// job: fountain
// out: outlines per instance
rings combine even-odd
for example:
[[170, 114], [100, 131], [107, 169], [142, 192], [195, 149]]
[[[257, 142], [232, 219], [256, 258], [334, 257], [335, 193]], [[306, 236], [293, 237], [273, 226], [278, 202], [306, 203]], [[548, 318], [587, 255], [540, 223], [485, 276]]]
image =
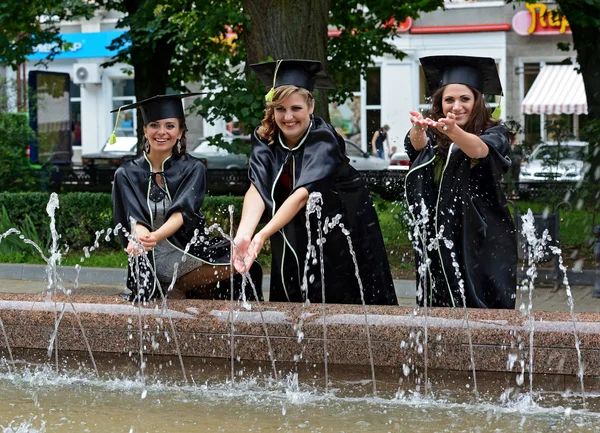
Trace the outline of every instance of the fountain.
[[[240, 302], [230, 301], [167, 300], [159, 304], [134, 305], [124, 299], [77, 295], [77, 288], [36, 295], [0, 294], [0, 381], [3, 391], [0, 400], [0, 426], [2, 432], [159, 431], [370, 431], [375, 432], [550, 431], [596, 431], [600, 420], [600, 316], [596, 313], [538, 312], [533, 316], [516, 311], [378, 306]], [[321, 237], [337, 226], [331, 223], [321, 226]], [[49, 270], [49, 285], [58, 284], [55, 273]], [[54, 249], [47, 260], [57, 262]], [[49, 345], [54, 359], [48, 360]]]

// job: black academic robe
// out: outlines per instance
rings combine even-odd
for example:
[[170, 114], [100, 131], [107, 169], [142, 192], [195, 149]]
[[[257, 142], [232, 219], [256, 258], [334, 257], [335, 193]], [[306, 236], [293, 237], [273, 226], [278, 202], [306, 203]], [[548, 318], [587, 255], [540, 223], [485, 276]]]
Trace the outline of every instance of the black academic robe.
[[[456, 145], [452, 143], [446, 158], [438, 168], [442, 170], [439, 184], [434, 181], [434, 171], [440, 157], [436, 150], [436, 137], [432, 132], [427, 133], [429, 142], [423, 150], [415, 151], [407, 134], [404, 146], [412, 162], [406, 177], [406, 195], [413, 224], [418, 220], [419, 234], [412, 236], [416, 252], [417, 271], [417, 294], [423, 294], [429, 306], [463, 306], [459, 288], [463, 284], [467, 307], [481, 308], [515, 308], [517, 248], [514, 226], [501, 185], [501, 178], [511, 164], [507, 155], [510, 145], [506, 126], [500, 124], [487, 129], [479, 137], [490, 148], [487, 157], [474, 162]], [[425, 205], [424, 213], [421, 203]]]
[[[301, 288], [309, 243], [315, 248], [309, 251], [308, 270], [306, 274], [308, 298], [311, 302], [322, 302], [322, 290], [320, 251], [317, 243], [319, 220], [324, 228], [325, 220], [332, 221], [337, 214], [341, 216], [341, 222], [349, 234], [358, 265], [358, 273], [364, 289], [364, 299], [367, 304], [398, 304], [377, 215], [365, 183], [356, 170], [350, 166], [345, 154], [345, 143], [330, 125], [319, 118], [314, 118], [300, 143], [292, 150], [283, 144], [282, 137], [276, 134], [274, 144], [270, 145], [259, 137], [255, 131], [252, 138], [253, 147], [249, 163], [249, 177], [265, 202], [265, 218], [270, 219], [292, 192], [301, 187], [306, 188], [310, 193], [317, 192], [322, 195], [322, 206], [320, 218], [314, 213], [309, 217], [310, 227], [310, 239], [306, 225], [306, 206], [291, 221], [271, 238], [272, 259], [270, 301], [304, 301], [306, 297]], [[359, 284], [348, 241], [340, 226], [335, 226], [324, 235], [323, 254], [325, 298], [326, 303], [361, 303]]]
[[[230, 242], [213, 234], [204, 234], [205, 218], [200, 209], [203, 202], [206, 188], [206, 175], [204, 165], [197, 159], [187, 154], [179, 156], [172, 155], [163, 162], [162, 173], [164, 180], [164, 189], [172, 202], [165, 215], [165, 221], [175, 212], [181, 212], [183, 219], [183, 226], [166, 240], [182, 252], [186, 249], [197, 231], [197, 240], [189, 246], [187, 253], [207, 265], [224, 266], [230, 264]], [[124, 163], [115, 173], [112, 193], [114, 222], [131, 232], [131, 219], [153, 231], [153, 223], [156, 213], [156, 204], [151, 197], [151, 165], [144, 154], [134, 159]], [[144, 299], [161, 298], [161, 293], [153, 271], [156, 265], [152, 251], [143, 256], [130, 258], [128, 269], [127, 286], [132, 292], [132, 299]], [[261, 300], [262, 271], [257, 263], [250, 272]], [[217, 292], [217, 299], [230, 299], [230, 283], [226, 281], [220, 283]], [[234, 278], [235, 296], [239, 299], [242, 276], [237, 274]], [[123, 246], [127, 246], [128, 240], [123, 231], [118, 230]], [[248, 299], [253, 299], [252, 290], [249, 285], [246, 289]], [[167, 287], [162, 287], [163, 293]]]

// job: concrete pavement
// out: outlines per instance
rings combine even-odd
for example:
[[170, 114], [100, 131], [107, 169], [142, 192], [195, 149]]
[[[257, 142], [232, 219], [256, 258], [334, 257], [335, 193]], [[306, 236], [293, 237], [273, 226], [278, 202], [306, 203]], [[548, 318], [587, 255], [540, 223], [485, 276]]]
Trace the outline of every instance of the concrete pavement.
[[[72, 267], [60, 267], [59, 274], [64, 282], [65, 288], [70, 289], [74, 295], [93, 295], [116, 296], [120, 293], [128, 292], [125, 288], [125, 270], [109, 268], [80, 268], [77, 288], [74, 283], [78, 272]], [[14, 264], [0, 264], [0, 293], [43, 293], [47, 287], [46, 266], [38, 265]], [[555, 290], [553, 286], [545, 281], [535, 286], [533, 301], [533, 309], [539, 311], [569, 311], [565, 287]], [[600, 312], [600, 299], [592, 297], [594, 286], [579, 283], [582, 278], [574, 278], [576, 285], [570, 286], [575, 306], [575, 312]], [[415, 305], [415, 280], [403, 279], [396, 279], [394, 283], [400, 306], [411, 306]], [[528, 304], [528, 293], [518, 292], [517, 308], [523, 303]], [[267, 301], [270, 276], [266, 275], [263, 281], [264, 296]]]

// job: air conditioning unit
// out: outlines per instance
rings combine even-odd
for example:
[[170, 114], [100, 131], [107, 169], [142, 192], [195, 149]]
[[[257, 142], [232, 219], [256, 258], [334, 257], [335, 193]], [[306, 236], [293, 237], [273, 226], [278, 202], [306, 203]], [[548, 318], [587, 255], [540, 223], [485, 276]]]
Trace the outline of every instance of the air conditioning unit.
[[74, 84], [101, 84], [101, 76], [99, 64], [93, 64], [77, 63], [73, 65], [72, 80]]

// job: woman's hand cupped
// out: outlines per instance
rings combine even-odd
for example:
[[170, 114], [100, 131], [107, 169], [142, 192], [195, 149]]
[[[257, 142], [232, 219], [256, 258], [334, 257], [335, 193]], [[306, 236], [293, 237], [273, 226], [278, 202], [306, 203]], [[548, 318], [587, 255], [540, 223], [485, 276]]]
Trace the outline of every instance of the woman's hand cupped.
[[245, 273], [249, 268], [251, 264], [246, 263], [248, 254], [248, 250], [251, 243], [251, 239], [250, 236], [244, 235], [239, 235], [234, 239], [233, 258], [233, 265], [237, 272], [241, 273]]
[[152, 250], [156, 245], [158, 242], [158, 240], [154, 232], [151, 232], [147, 234], [139, 237], [139, 241], [147, 252]]

